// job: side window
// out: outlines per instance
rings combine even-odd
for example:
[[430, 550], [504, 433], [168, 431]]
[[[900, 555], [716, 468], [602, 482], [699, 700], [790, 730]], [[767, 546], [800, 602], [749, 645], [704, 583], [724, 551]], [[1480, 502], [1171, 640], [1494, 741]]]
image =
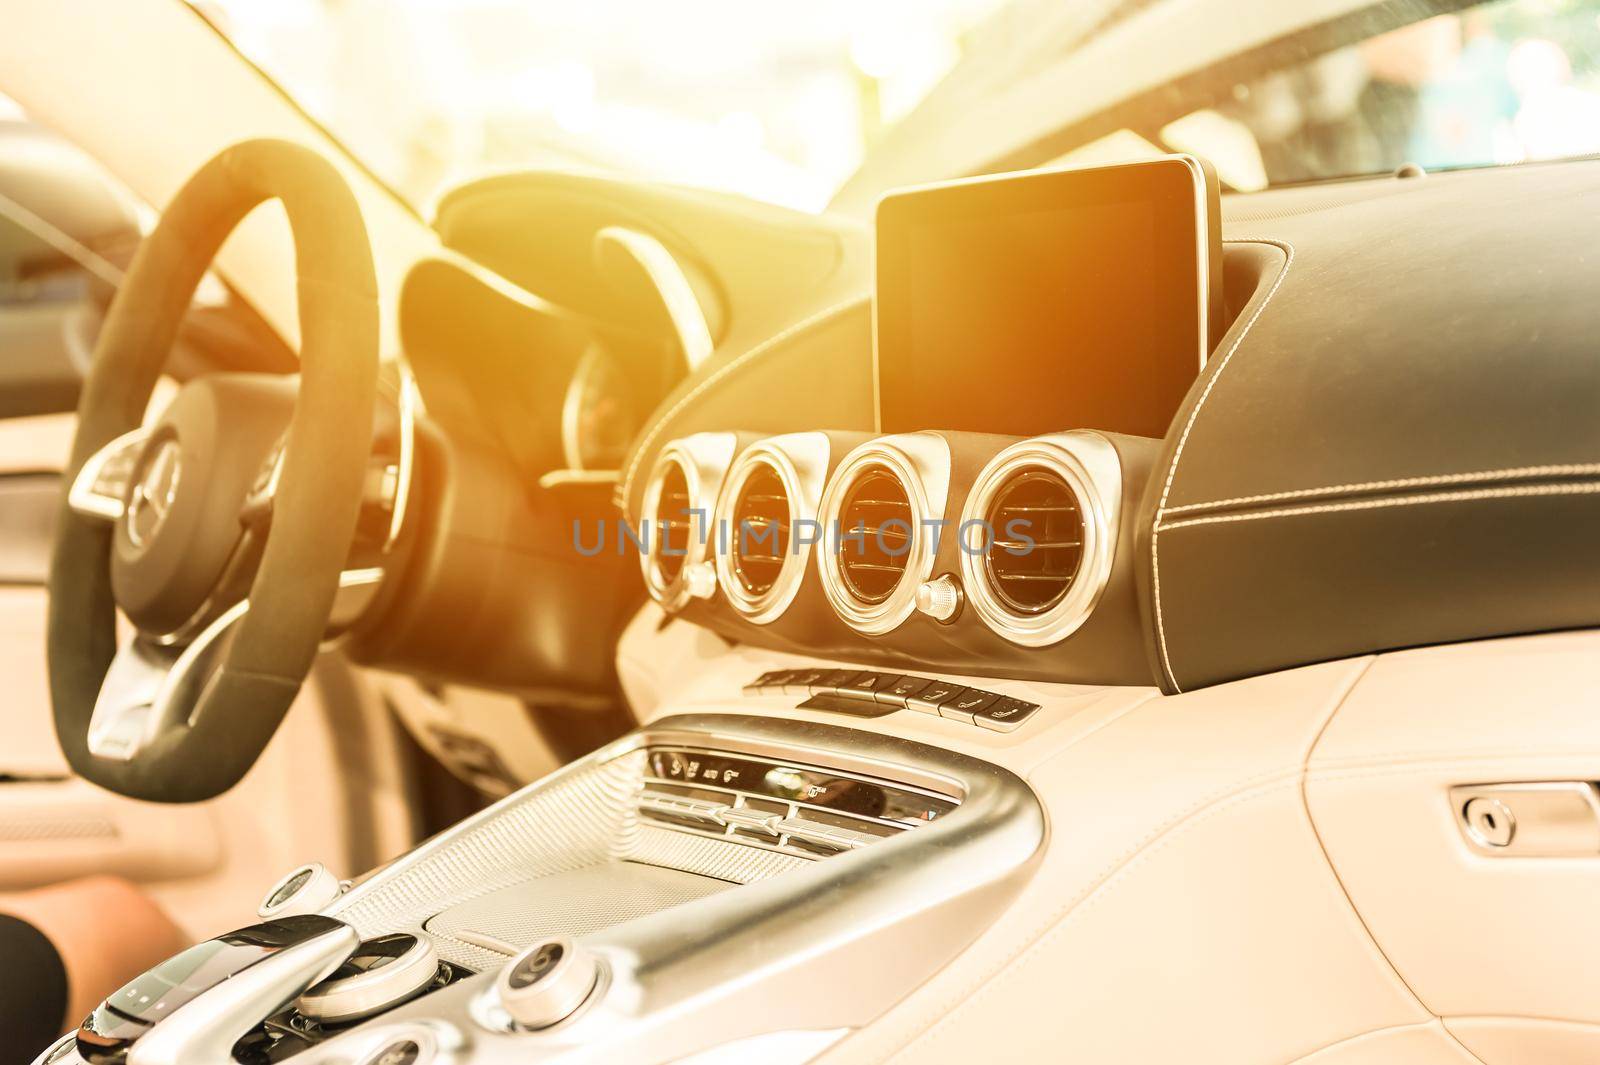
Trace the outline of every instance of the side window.
[[1600, 154], [1600, 0], [1497, 0], [1457, 13], [1436, 16], [1367, 37], [1343, 48], [1309, 57], [1286, 44], [1284, 65], [1263, 76], [1223, 87], [1209, 107], [1193, 110], [1142, 136], [1124, 129], [1075, 150], [1058, 162], [1086, 164], [1125, 161], [1162, 151], [1187, 151], [1210, 158], [1225, 184], [1245, 192], [1279, 184], [1390, 171], [1410, 162], [1429, 170], [1484, 166]]
[[72, 410], [102, 312], [140, 238], [136, 207], [84, 153], [19, 116], [0, 120], [0, 417]]

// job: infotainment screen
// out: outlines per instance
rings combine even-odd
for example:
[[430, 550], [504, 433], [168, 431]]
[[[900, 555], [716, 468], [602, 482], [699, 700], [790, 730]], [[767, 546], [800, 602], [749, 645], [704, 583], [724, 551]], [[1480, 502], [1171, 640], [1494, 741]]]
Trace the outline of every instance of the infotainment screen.
[[1216, 179], [1209, 166], [1190, 156], [1172, 156], [1139, 163], [1090, 169], [1028, 172], [952, 182], [889, 195], [878, 206], [875, 350], [879, 430], [885, 432], [941, 429], [1028, 435], [1073, 429], [1094, 429], [1160, 438], [1199, 371], [1221, 325], [1221, 262]]

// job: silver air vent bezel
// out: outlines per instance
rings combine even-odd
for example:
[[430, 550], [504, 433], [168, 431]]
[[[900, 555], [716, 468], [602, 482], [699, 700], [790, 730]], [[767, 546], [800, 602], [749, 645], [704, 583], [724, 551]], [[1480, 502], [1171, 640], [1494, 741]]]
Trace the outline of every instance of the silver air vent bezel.
[[[989, 628], [1010, 642], [1027, 647], [1043, 647], [1058, 643], [1080, 628], [1091, 615], [1107, 586], [1114, 559], [1122, 506], [1122, 468], [1115, 446], [1098, 433], [1076, 431], [1023, 440], [999, 452], [980, 472], [964, 506], [961, 522], [960, 568], [967, 600]], [[1059, 475], [1077, 496], [1084, 529], [1084, 542], [1077, 575], [1062, 601], [1037, 615], [1021, 615], [1007, 608], [991, 587], [987, 568], [986, 515], [998, 492], [1013, 474], [1028, 468], [1043, 468]]]
[[[716, 512], [717, 549], [714, 553], [718, 582], [729, 603], [747, 620], [760, 626], [772, 623], [786, 611], [798, 593], [811, 558], [811, 542], [796, 535], [796, 525], [802, 521], [816, 521], [827, 476], [830, 453], [830, 439], [821, 431], [775, 436], [756, 442], [738, 456], [723, 483]], [[734, 568], [734, 555], [740, 533], [735, 512], [741, 493], [752, 475], [763, 467], [772, 471], [782, 484], [788, 500], [789, 532], [787, 551], [772, 587], [758, 596], [747, 589]]]
[[[831, 478], [821, 504], [822, 548], [817, 554], [818, 573], [825, 594], [839, 618], [856, 631], [869, 636], [885, 635], [906, 621], [914, 613], [917, 588], [931, 576], [936, 557], [939, 529], [928, 524], [945, 519], [952, 455], [947, 441], [936, 433], [920, 432], [882, 437], [864, 443], [845, 456]], [[912, 534], [905, 572], [891, 594], [879, 604], [862, 603], [849, 590], [841, 571], [841, 555], [847, 530], [839, 528], [839, 512], [857, 476], [870, 467], [882, 466], [895, 475], [905, 490], [911, 512]]]
[[[735, 434], [728, 432], [705, 432], [671, 441], [662, 448], [653, 464], [642, 501], [638, 533], [646, 537], [645, 548], [639, 552], [642, 573], [649, 594], [667, 611], [680, 610], [690, 599], [690, 570], [705, 563], [709, 543], [712, 539], [711, 523], [722, 482], [730, 466], [737, 443]], [[659, 522], [660, 497], [666, 472], [673, 463], [681, 468], [692, 509], [704, 515], [705, 529], [691, 531], [682, 565], [672, 580], [665, 579], [659, 568], [662, 539]]]

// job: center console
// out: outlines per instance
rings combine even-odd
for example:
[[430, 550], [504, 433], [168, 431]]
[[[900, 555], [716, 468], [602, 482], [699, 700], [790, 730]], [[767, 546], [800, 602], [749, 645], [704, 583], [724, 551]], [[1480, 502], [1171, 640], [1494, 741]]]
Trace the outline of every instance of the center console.
[[[805, 1060], [854, 1027], [863, 1026], [940, 968], [990, 924], [1024, 882], [1045, 839], [1043, 813], [1028, 786], [1004, 769], [965, 755], [838, 726], [727, 714], [666, 717], [518, 792], [352, 885], [341, 885], [318, 866], [297, 870], [267, 892], [264, 923], [190, 949], [116, 994], [40, 1061], [154, 1064], [215, 1058], [248, 1063], [395, 1063], [589, 1060], [670, 1061], [728, 1044], [771, 1060]], [[317, 913], [296, 913], [302, 903], [320, 903]]]

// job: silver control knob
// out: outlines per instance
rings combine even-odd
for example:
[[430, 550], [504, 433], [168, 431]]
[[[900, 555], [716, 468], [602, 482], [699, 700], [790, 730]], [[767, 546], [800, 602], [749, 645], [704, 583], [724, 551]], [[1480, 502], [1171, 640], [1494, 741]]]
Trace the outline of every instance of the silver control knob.
[[269, 890], [258, 907], [258, 916], [269, 919], [318, 912], [339, 897], [344, 887], [339, 880], [319, 862], [312, 862], [292, 870]]
[[922, 583], [916, 590], [915, 606], [918, 611], [942, 623], [951, 621], [961, 609], [963, 602], [963, 593], [959, 585], [951, 575], [946, 574]]
[[710, 562], [702, 562], [684, 568], [685, 585], [689, 596], [696, 599], [709, 599], [714, 595], [716, 588], [716, 574], [714, 564]]
[[335, 1024], [366, 1017], [399, 1004], [422, 992], [433, 982], [439, 971], [438, 955], [429, 939], [406, 933], [392, 933], [364, 941], [344, 963], [321, 982], [301, 994], [295, 1004], [300, 1015], [324, 1024]]
[[518, 1025], [531, 1029], [548, 1027], [569, 1017], [588, 1000], [598, 984], [600, 971], [596, 956], [566, 937], [552, 937], [529, 947], [508, 962], [497, 978], [496, 987], [502, 1006]]

